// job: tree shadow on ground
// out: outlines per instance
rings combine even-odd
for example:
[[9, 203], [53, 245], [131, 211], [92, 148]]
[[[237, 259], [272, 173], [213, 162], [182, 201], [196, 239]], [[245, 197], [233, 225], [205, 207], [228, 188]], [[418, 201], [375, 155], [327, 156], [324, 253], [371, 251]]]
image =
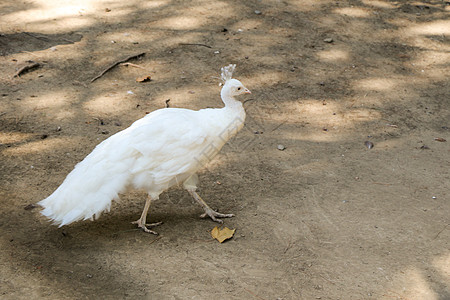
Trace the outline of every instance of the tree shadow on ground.
[[[13, 74], [18, 64], [31, 58], [47, 62], [43, 68], [16, 79], [4, 78], [0, 109], [3, 163], [0, 182], [3, 188], [2, 239], [6, 282], [4, 294], [22, 297], [27, 289], [39, 296], [87, 298], [102, 295], [113, 298], [210, 296], [213, 284], [219, 297], [242, 299], [253, 294], [273, 298], [314, 298], [320, 296], [365, 298], [410, 297], [413, 292], [435, 294], [437, 299], [448, 299], [444, 269], [430, 264], [446, 256], [445, 229], [437, 240], [432, 240], [448, 219], [448, 204], [429, 200], [431, 191], [444, 200], [448, 183], [442, 161], [447, 163], [446, 148], [431, 139], [436, 135], [448, 135], [448, 80], [447, 30], [441, 26], [447, 9], [441, 1], [413, 5], [405, 1], [186, 2], [182, 1], [150, 2], [108, 2], [109, 13], [101, 3], [85, 12], [51, 18], [58, 26], [49, 34], [48, 20], [34, 19], [18, 32], [2, 29], [2, 74]], [[69, 228], [69, 237], [22, 208], [52, 193], [72, 167], [102, 140], [153, 110], [162, 107], [168, 97], [174, 107], [220, 107], [216, 77], [221, 66], [237, 62], [237, 75], [253, 92], [253, 101], [247, 102], [248, 117], [245, 130], [223, 150], [217, 161], [202, 174], [204, 197], [220, 208], [229, 207], [240, 217], [227, 221], [242, 233], [218, 250], [213, 243], [191, 242], [207, 238], [211, 223], [191, 221], [187, 215], [176, 215], [170, 202], [154, 206], [160, 217], [170, 213], [180, 217], [165, 228], [165, 237], [157, 241], [136, 232], [111, 239], [102, 236], [112, 228], [117, 232], [139, 208], [128, 203], [142, 202], [129, 196], [112, 213], [95, 223], [78, 223]], [[147, 55], [136, 63], [150, 71], [154, 81], [144, 85], [134, 79], [148, 71], [119, 65], [93, 84], [88, 81], [119, 58], [146, 51]], [[374, 140], [375, 148], [369, 152], [363, 147], [366, 139]], [[399, 289], [403, 283], [410, 289], [406, 293]], [[401, 276], [405, 272], [412, 275], [409, 281]], [[88, 25], [67, 22], [73, 18]], [[287, 147], [283, 152], [276, 148], [280, 143]], [[217, 286], [222, 280], [230, 286]], [[28, 9], [18, 6], [17, 13]], [[419, 149], [426, 144], [430, 151]]]

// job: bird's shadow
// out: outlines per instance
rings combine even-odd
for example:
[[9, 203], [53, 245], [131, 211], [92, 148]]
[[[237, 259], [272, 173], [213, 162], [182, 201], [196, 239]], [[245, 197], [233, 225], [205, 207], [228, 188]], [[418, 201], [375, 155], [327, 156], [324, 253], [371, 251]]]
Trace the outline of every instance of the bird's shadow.
[[[100, 242], [112, 239], [121, 239], [131, 235], [145, 239], [153, 239], [156, 235], [146, 233], [135, 224], [131, 224], [138, 219], [141, 214], [129, 213], [124, 214], [102, 215], [98, 220], [90, 221], [91, 220], [81, 221], [62, 227], [53, 226], [48, 230], [54, 234], [66, 240], [79, 240], [89, 241], [96, 240]], [[189, 236], [189, 231], [194, 235], [196, 231], [203, 232], [206, 227], [216, 226], [218, 224], [207, 218], [199, 218], [202, 212], [201, 209], [190, 209], [183, 211], [155, 212], [148, 216], [147, 223], [153, 223], [162, 222], [162, 224], [151, 229], [156, 232], [161, 236], [167, 237], [171, 239], [179, 236], [182, 232], [184, 236]]]

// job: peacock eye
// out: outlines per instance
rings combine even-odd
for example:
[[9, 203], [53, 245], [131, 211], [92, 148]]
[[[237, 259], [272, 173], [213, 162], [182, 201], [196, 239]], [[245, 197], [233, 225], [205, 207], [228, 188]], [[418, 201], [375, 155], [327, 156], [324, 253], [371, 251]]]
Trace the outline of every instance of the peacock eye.
[[241, 90], [241, 86], [240, 88], [239, 86], [237, 90]]

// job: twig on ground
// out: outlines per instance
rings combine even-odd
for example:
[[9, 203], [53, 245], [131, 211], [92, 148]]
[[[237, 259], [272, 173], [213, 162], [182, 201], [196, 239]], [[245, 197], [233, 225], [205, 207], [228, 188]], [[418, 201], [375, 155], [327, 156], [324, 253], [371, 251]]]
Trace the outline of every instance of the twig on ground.
[[28, 35], [34, 38], [41, 40], [49, 41], [50, 39], [44, 36], [39, 36], [26, 32], [23, 33], [27, 35]]
[[141, 66], [131, 63], [122, 63], [119, 65], [124, 66], [131, 66], [137, 68], [143, 69], [144, 70], [149, 71], [149, 70]]
[[21, 77], [19, 76], [33, 69], [40, 67], [41, 64], [39, 63], [34, 62], [21, 68], [12, 76], [15, 77]]
[[169, 104], [170, 100], [171, 99], [167, 99], [166, 101], [165, 99], [165, 107], [168, 108], [171, 106]]
[[41, 58], [41, 56], [40, 56], [28, 51], [24, 51], [24, 50], [20, 52], [25, 53], [32, 55], [36, 57]]
[[146, 245], [148, 245], [152, 244], [160, 239], [161, 239], [161, 235], [158, 235], [156, 238], [149, 243]]
[[0, 117], [8, 113], [6, 112], [2, 112], [1, 114], [0, 112]]
[[178, 45], [183, 45], [198, 46], [202, 46], [208, 48], [213, 48], [210, 46], [205, 44], [197, 43], [181, 43]]
[[288, 244], [285, 248], [283, 252], [284, 255], [289, 249], [291, 249], [294, 243], [290, 240], [289, 240]]
[[86, 88], [88, 87], [85, 83], [78, 81], [73, 81], [73, 83], [71, 84], [76, 85], [82, 86]]
[[284, 120], [284, 121], [271, 130], [271, 132], [275, 131], [276, 130], [281, 127], [281, 126], [287, 122], [287, 120]]
[[92, 79], [91, 78], [91, 83], [103, 76], [106, 73], [118, 65], [126, 62], [129, 60], [138, 58], [146, 54], [145, 53], [145, 52], [141, 53], [138, 53], [140, 54], [130, 56], [116, 62], [111, 65], [104, 70], [98, 75]]
[[394, 185], [389, 183], [376, 182], [372, 182], [370, 183], [375, 184], [389, 186]]
[[448, 225], [444, 226], [444, 228], [439, 231], [433, 239], [434, 240], [438, 238], [438, 237], [450, 224], [446, 224]]
[[64, 41], [74, 44], [72, 43], [76, 43], [74, 41], [64, 38], [60, 39], [63, 41]]

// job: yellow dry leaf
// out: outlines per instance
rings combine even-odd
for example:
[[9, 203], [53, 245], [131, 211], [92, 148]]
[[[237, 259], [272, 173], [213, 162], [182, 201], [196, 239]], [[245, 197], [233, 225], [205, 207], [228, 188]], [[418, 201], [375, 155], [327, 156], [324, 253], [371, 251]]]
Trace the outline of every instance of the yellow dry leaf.
[[136, 79], [137, 82], [144, 82], [149, 81], [151, 80], [151, 76], [149, 75], [145, 75], [147, 76], [143, 76]]
[[232, 230], [226, 227], [222, 229], [219, 229], [216, 225], [211, 231], [211, 236], [217, 240], [221, 243], [222, 243], [226, 240], [232, 238], [234, 234], [236, 229], [234, 229]]

